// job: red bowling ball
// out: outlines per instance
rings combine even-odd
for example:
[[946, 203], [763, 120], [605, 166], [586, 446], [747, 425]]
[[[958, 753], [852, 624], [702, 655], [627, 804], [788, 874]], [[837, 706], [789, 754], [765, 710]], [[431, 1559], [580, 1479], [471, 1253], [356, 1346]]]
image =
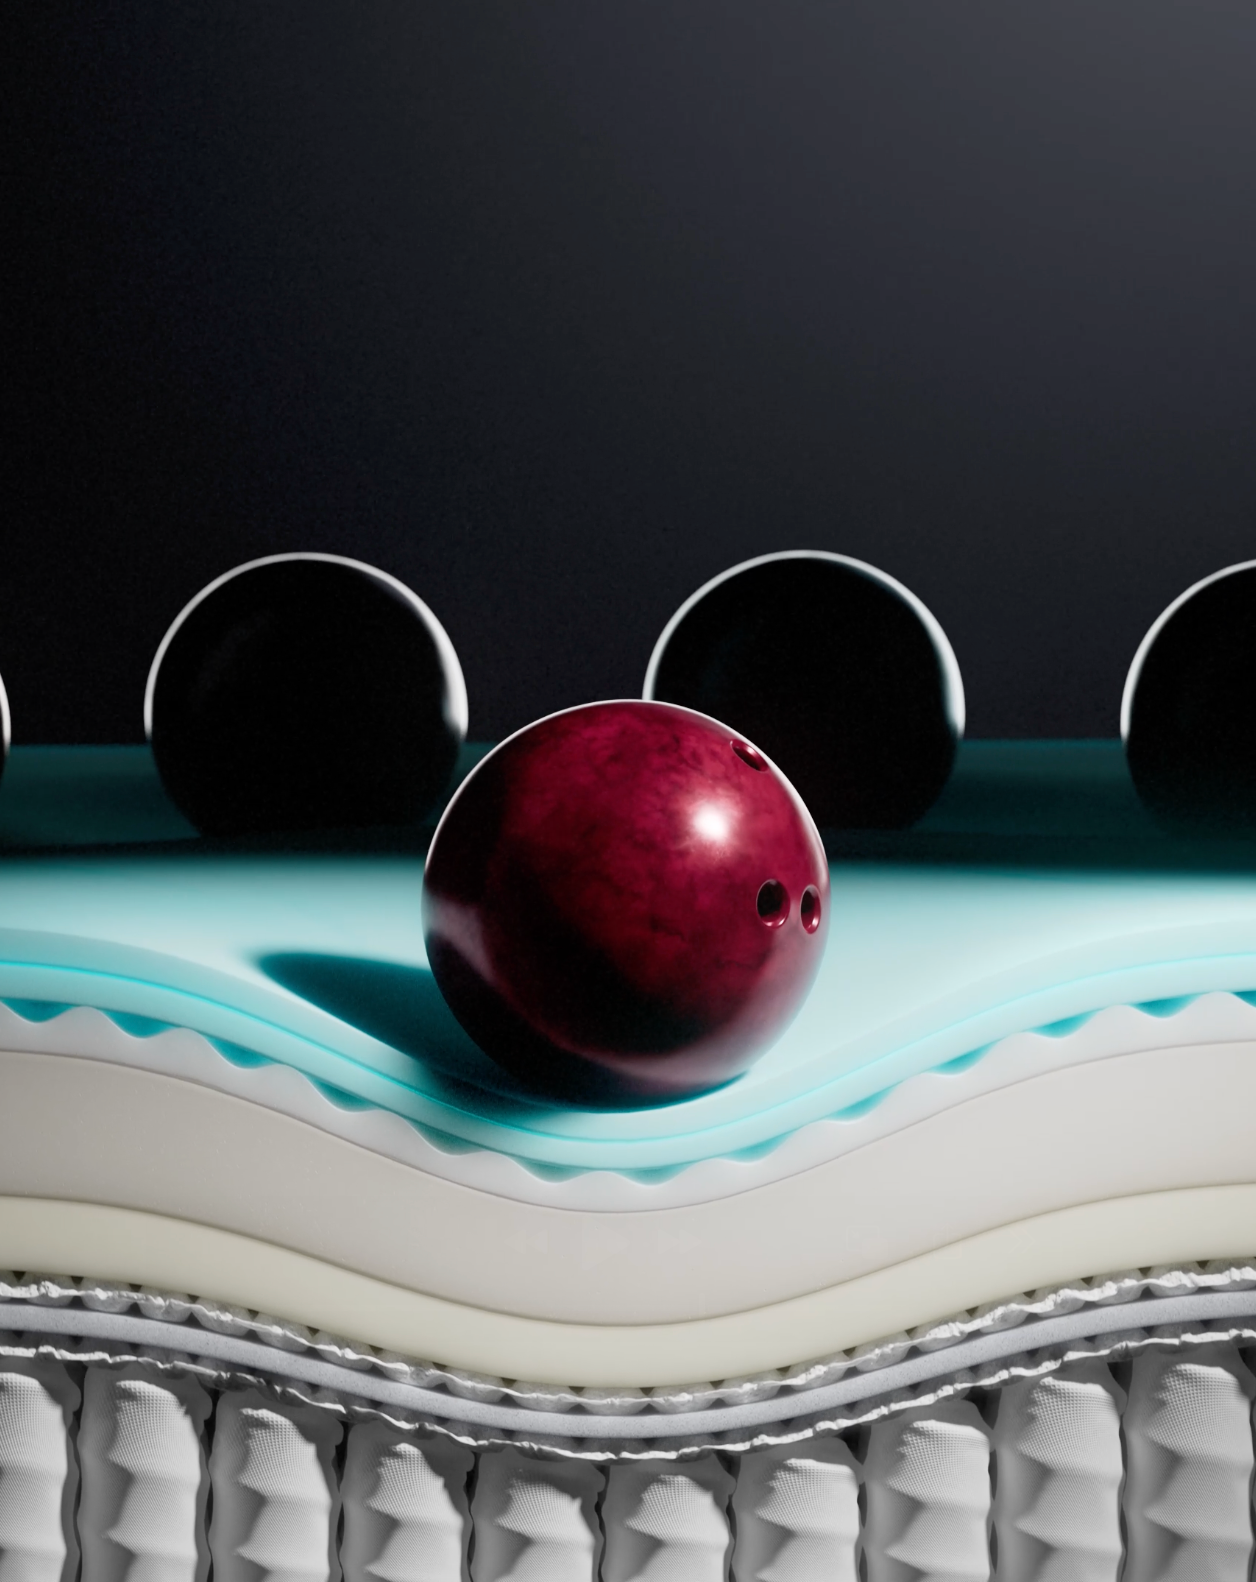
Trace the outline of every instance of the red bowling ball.
[[828, 864], [814, 823], [793, 787], [757, 749], [711, 718], [671, 704], [625, 700], [578, 707], [540, 720], [499, 745], [458, 789], [435, 833], [425, 872], [423, 916], [429, 963], [452, 1012], [486, 1053], [536, 1091], [589, 1103], [637, 1103], [677, 1099], [717, 1086], [742, 1073], [794, 1017], [819, 967], [828, 921]]

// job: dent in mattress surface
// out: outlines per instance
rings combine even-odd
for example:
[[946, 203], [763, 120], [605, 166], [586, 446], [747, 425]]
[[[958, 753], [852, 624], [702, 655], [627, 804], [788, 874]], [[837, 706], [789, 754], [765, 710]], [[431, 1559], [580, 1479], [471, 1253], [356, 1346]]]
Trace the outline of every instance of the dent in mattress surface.
[[293, 848], [175, 839], [145, 749], [17, 749], [0, 800], [0, 997], [36, 1016], [40, 1006], [95, 1004], [138, 1030], [185, 1024], [216, 1040], [226, 1056], [287, 1062], [344, 1099], [392, 1110], [458, 1145], [484, 1146], [551, 1168], [595, 1168], [616, 1149], [610, 1168], [673, 1170], [692, 1160], [767, 1148], [809, 1121], [856, 1108], [915, 1072], [955, 1066], [1007, 1034], [1040, 1027], [1059, 1031], [1106, 1004], [1153, 1004], [1164, 1010], [1209, 990], [1256, 991], [1256, 843], [1174, 840], [1158, 832], [1137, 804], [1117, 743], [968, 743], [948, 791], [918, 828], [890, 836], [833, 837], [835, 920], [822, 978], [796, 1022], [745, 1078], [703, 1098], [663, 1109], [618, 1113], [547, 1109], [520, 1091], [473, 1047], [450, 1017], [426, 969], [418, 911], [424, 831], [393, 832], [382, 840]]

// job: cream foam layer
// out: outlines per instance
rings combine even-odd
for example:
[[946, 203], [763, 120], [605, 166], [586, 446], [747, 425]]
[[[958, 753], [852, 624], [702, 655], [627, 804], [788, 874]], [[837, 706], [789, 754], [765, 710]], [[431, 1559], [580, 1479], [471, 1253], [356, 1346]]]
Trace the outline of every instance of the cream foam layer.
[[1149, 1194], [1089, 1205], [1012, 1224], [826, 1291], [720, 1318], [675, 1325], [588, 1325], [541, 1322], [441, 1301], [255, 1240], [164, 1216], [74, 1202], [0, 1197], [0, 1262], [104, 1268], [106, 1277], [128, 1286], [181, 1280], [222, 1291], [224, 1300], [249, 1309], [301, 1315], [290, 1321], [352, 1336], [385, 1350], [440, 1357], [450, 1367], [571, 1387], [641, 1388], [682, 1385], [706, 1368], [727, 1380], [786, 1367], [786, 1356], [827, 1356], [927, 1322], [925, 1315], [980, 1307], [1022, 1284], [1037, 1289], [1071, 1279], [1062, 1270], [1136, 1260], [1142, 1267], [1216, 1257], [1229, 1261], [1256, 1236], [1256, 1185]]
[[1071, 1027], [1012, 1035], [968, 1060], [906, 1080], [855, 1111], [806, 1125], [763, 1152], [698, 1161], [676, 1172], [626, 1174], [614, 1171], [548, 1172], [508, 1155], [446, 1139], [439, 1142], [400, 1116], [372, 1107], [347, 1108], [294, 1068], [279, 1064], [242, 1066], [225, 1057], [209, 1040], [186, 1028], [134, 1037], [100, 1011], [81, 1006], [41, 1022], [30, 1021], [0, 1002], [0, 1048], [72, 1056], [166, 1075], [259, 1105], [455, 1185], [538, 1206], [609, 1213], [636, 1212], [712, 1202], [811, 1170], [967, 1101], [1048, 1073], [1158, 1049], [1181, 1049], [1256, 1040], [1256, 1007], [1236, 995], [1215, 992], [1179, 1005], [1109, 1008]]

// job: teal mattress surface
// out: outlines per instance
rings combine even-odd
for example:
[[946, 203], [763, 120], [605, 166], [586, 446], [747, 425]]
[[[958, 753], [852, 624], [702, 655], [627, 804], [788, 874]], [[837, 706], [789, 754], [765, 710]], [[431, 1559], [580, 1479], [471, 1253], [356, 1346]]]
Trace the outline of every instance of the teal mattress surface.
[[1256, 844], [1168, 838], [1151, 825], [1133, 795], [1118, 743], [966, 743], [950, 786], [931, 814], [911, 832], [831, 837], [832, 921], [821, 975], [793, 1025], [744, 1077], [709, 1095], [663, 1107], [616, 1112], [559, 1108], [532, 1099], [480, 1053], [448, 1013], [426, 966], [419, 915], [426, 831], [396, 831], [293, 848], [278, 842], [230, 845], [198, 839], [164, 798], [146, 748], [17, 748], [0, 787], [0, 999], [27, 1021], [45, 1021], [75, 1006], [94, 1006], [139, 1038], [172, 1026], [194, 1029], [236, 1064], [279, 1061], [302, 1072], [339, 1105], [379, 1107], [402, 1115], [445, 1149], [489, 1147], [545, 1170], [673, 1171], [699, 1159], [762, 1152], [809, 1121], [858, 1111], [918, 1072], [967, 1067], [1000, 1038], [1031, 1030], [1063, 1035], [1106, 1006], [1131, 1005], [1163, 1018], [1210, 990], [1256, 996]]

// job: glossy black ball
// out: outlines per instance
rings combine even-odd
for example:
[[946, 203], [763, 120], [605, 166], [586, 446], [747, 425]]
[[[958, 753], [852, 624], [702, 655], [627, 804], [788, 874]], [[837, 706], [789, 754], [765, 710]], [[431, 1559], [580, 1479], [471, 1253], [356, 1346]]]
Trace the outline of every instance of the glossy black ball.
[[163, 640], [150, 674], [144, 711], [156, 763], [166, 790], [185, 815], [204, 833], [221, 836], [416, 823], [433, 809], [447, 787], [466, 725], [465, 689], [453, 647], [430, 611], [406, 587], [373, 568], [332, 556], [280, 556], [241, 567], [212, 583], [185, 608]]
[[817, 552], [768, 556], [732, 569], [709, 584], [678, 610], [654, 649], [644, 695], [690, 707], [721, 720], [760, 746], [793, 782], [819, 826], [837, 828], [894, 828], [911, 824], [931, 806], [951, 774], [963, 717], [962, 682], [946, 637], [925, 608], [893, 580], [857, 561]]
[[1241, 565], [1221, 573], [1192, 588], [1157, 620], [1140, 647], [1127, 680], [1122, 723], [1129, 769], [1139, 797], [1160, 822], [1173, 827], [1223, 833], [1256, 833], [1256, 565]]

